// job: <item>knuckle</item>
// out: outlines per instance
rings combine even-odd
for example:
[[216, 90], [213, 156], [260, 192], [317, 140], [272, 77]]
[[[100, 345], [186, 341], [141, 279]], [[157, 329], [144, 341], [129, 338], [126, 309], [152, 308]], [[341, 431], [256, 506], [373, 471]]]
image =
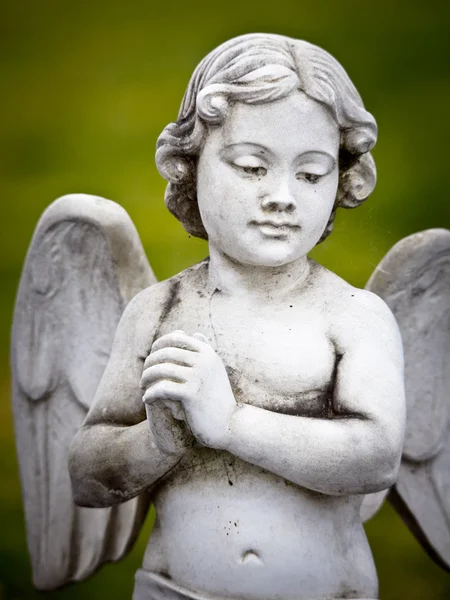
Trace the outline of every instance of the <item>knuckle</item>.
[[153, 395], [152, 390], [148, 389], [144, 394], [142, 399], [144, 403], [151, 403], [154, 399]]

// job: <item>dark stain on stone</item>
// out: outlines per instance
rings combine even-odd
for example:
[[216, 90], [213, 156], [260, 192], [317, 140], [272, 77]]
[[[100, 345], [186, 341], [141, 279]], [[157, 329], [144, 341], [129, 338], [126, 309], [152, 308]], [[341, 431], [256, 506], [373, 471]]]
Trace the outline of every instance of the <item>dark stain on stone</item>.
[[230, 366], [225, 364], [225, 367], [233, 392], [235, 398], [238, 403], [244, 400], [245, 396], [243, 391], [239, 385], [240, 380], [242, 376], [242, 373], [236, 369]]
[[174, 278], [171, 282], [171, 287], [169, 292], [167, 295], [159, 317], [158, 325], [156, 329], [155, 334], [153, 338], [152, 343], [160, 337], [160, 330], [165, 321], [169, 316], [174, 307], [181, 302], [180, 290], [180, 286], [181, 282], [179, 278]]
[[168, 317], [175, 306], [180, 303], [181, 300], [179, 292], [180, 290], [180, 279], [173, 279], [170, 292], [165, 302], [160, 316], [159, 322], [160, 326], [166, 319]]
[[337, 376], [339, 364], [342, 359], [343, 354], [336, 353], [334, 365], [332, 374], [328, 388], [327, 393], [327, 401], [326, 414], [327, 418], [332, 419], [335, 415], [334, 403], [333, 401], [334, 397], [334, 393], [337, 380]]

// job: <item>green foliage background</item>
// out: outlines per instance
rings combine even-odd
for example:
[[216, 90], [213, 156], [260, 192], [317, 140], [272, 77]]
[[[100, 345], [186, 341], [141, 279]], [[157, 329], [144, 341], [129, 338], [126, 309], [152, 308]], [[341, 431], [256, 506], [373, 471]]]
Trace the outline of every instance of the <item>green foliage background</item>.
[[[302, 0], [204, 2], [200, 0], [185, 3], [130, 0], [126, 3], [102, 0], [1, 0], [0, 5], [0, 71], [3, 91], [0, 96], [0, 284], [0, 598], [19, 599], [130, 598], [134, 571], [138, 567], [151, 525], [151, 517], [133, 553], [121, 564], [106, 567], [90, 581], [46, 595], [32, 589], [26, 548], [9, 398], [8, 343], [12, 309], [22, 262], [37, 219], [49, 202], [62, 194], [81, 191], [109, 197], [126, 207], [137, 226], [157, 276], [163, 279], [201, 259], [208, 252], [205, 243], [189, 237], [163, 206], [164, 181], [158, 175], [153, 160], [156, 137], [167, 123], [175, 119], [186, 84], [195, 65], [210, 49], [231, 36], [253, 31], [269, 31], [303, 38], [326, 48], [343, 63], [379, 124], [380, 139], [374, 152], [380, 179], [372, 198], [361, 209], [339, 213], [334, 234], [314, 252], [314, 257], [355, 285], [362, 286], [389, 247], [403, 236], [428, 227], [450, 227], [450, 207], [448, 197], [450, 120], [449, 13], [447, 2], [417, 2]], [[431, 562], [389, 505], [366, 527], [379, 571], [382, 600], [441, 600], [450, 598], [450, 577]]]

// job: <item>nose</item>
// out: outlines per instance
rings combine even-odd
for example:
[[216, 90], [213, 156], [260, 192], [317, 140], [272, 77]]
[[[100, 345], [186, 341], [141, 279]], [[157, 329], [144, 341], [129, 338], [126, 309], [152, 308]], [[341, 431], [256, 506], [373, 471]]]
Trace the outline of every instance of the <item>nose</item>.
[[286, 181], [278, 183], [271, 192], [264, 193], [261, 197], [261, 205], [264, 210], [270, 212], [292, 212], [296, 209], [297, 205], [295, 198], [290, 189], [289, 183]]

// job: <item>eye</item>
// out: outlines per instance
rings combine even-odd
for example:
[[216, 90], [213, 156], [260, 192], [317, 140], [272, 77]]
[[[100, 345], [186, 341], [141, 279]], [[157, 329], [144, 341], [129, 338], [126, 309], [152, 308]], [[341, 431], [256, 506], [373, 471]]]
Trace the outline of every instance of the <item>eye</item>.
[[296, 179], [299, 180], [303, 180], [311, 184], [315, 184], [319, 182], [319, 180], [324, 176], [312, 173], [297, 173], [296, 175]]
[[232, 162], [233, 166], [238, 169], [249, 175], [257, 177], [265, 176], [267, 173], [267, 169], [259, 158], [252, 156], [246, 156], [242, 157], [239, 157]]
[[245, 173], [256, 176], [263, 176], [267, 174], [267, 169], [264, 167], [255, 167], [247, 166], [245, 167], [240, 167]]

